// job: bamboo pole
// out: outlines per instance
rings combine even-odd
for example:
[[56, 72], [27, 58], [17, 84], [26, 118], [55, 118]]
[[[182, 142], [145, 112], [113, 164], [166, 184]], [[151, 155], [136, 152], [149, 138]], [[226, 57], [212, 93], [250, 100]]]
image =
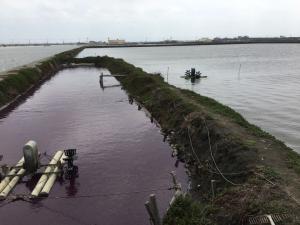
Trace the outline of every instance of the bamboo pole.
[[13, 177], [13, 178], [5, 188], [0, 194], [0, 198], [6, 198], [7, 196], [15, 186], [23, 175], [25, 174], [26, 170], [22, 168], [22, 169], [19, 170], [16, 176]]
[[58, 151], [54, 156], [47, 167], [44, 172], [45, 174], [42, 175], [39, 180], [37, 184], [31, 194], [34, 198], [35, 197], [39, 196], [40, 193], [43, 188], [49, 177], [49, 173], [53, 171], [54, 170], [53, 165], [57, 164], [58, 160], [59, 162], [63, 154], [63, 152], [62, 151]]
[[[18, 170], [18, 168], [13, 168], [8, 174], [8, 176], [4, 178], [0, 184], [0, 193], [2, 192], [9, 183], [12, 178], [12, 176], [16, 174]], [[17, 163], [15, 167], [19, 167], [23, 166], [24, 162], [24, 157], [22, 157], [20, 161]]]
[[[50, 174], [48, 179], [44, 186], [39, 195], [42, 196], [48, 196], [54, 184], [57, 177], [58, 173], [60, 169], [60, 167], [58, 164], [54, 169], [52, 174]], [[60, 166], [61, 165], [65, 163], [64, 159], [67, 157], [63, 154], [59, 162], [60, 162]]]

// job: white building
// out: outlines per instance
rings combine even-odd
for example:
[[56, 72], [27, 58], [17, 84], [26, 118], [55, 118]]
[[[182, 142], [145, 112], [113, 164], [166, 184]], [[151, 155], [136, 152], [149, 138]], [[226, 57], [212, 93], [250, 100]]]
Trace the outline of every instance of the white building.
[[108, 44], [115, 45], [121, 45], [126, 43], [127, 42], [123, 39], [109, 39], [108, 37]]

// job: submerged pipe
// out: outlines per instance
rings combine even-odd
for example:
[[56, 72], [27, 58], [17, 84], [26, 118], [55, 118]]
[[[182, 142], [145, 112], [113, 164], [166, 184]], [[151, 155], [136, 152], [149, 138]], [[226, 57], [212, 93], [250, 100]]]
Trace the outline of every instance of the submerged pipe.
[[15, 186], [23, 175], [25, 174], [26, 170], [22, 168], [18, 172], [9, 183], [5, 188], [0, 194], [0, 198], [6, 198], [7, 196]]
[[[50, 174], [50, 175], [42, 190], [39, 195], [42, 196], [48, 196], [54, 184], [58, 174], [60, 168], [58, 167], [60, 166], [56, 166], [54, 169], [52, 174]], [[64, 160], [66, 156], [63, 154], [60, 160], [61, 165], [65, 163], [65, 161]]]
[[51, 173], [54, 169], [53, 170], [53, 165], [57, 164], [60, 160], [63, 154], [63, 152], [62, 151], [58, 151], [54, 156], [47, 167], [44, 172], [45, 174], [42, 175], [39, 180], [37, 184], [31, 194], [34, 198], [35, 197], [39, 196], [40, 193], [47, 181], [49, 177], [49, 173]]
[[[9, 175], [5, 177], [0, 184], [0, 193], [2, 192], [9, 183], [13, 175], [15, 175], [19, 169], [20, 168], [13, 168], [13, 170], [12, 168], [8, 174]], [[15, 167], [22, 167], [24, 163], [24, 157], [22, 157], [20, 161], [17, 163]]]

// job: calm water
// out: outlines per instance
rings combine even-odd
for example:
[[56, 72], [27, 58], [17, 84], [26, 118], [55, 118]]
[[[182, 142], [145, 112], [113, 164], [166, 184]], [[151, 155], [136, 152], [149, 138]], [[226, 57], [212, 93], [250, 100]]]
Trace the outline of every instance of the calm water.
[[[18, 225], [22, 217], [22, 224], [43, 225], [61, 224], [66, 225], [94, 224], [105, 225], [135, 225], [149, 224], [148, 216], [144, 207], [145, 202], [151, 193], [157, 193], [160, 209], [164, 210], [167, 206], [173, 192], [166, 189], [171, 186], [170, 171], [176, 170], [181, 182], [186, 183], [183, 167], [175, 168], [175, 162], [171, 155], [171, 150], [168, 144], [163, 142], [163, 138], [158, 129], [142, 111], [138, 111], [136, 105], [130, 105], [126, 94], [119, 87], [109, 88], [102, 90], [99, 85], [99, 75], [102, 70], [96, 69], [70, 69], [59, 72], [56, 76], [46, 83], [32, 96], [6, 116], [0, 119], [0, 134], [1, 152], [4, 156], [3, 162], [13, 164], [21, 158], [21, 150], [24, 143], [31, 138], [38, 142], [40, 152], [45, 152], [52, 156], [57, 149], [78, 148], [78, 159], [76, 163], [79, 167], [79, 176], [73, 184], [67, 181], [56, 183], [48, 199], [43, 200], [36, 204], [19, 201], [3, 206], [0, 201], [0, 211], [1, 225]], [[31, 186], [19, 184], [13, 193], [30, 193]], [[114, 78], [105, 78], [105, 85], [119, 84]], [[68, 196], [73, 197], [66, 199], [50, 199], [57, 196]], [[95, 197], [83, 197], [83, 196], [91, 195]]]
[[[300, 49], [300, 45], [296, 44], [261, 44], [257, 45], [238, 45], [171, 47], [141, 48], [85, 49], [78, 57], [105, 55], [122, 58], [150, 72], [161, 72], [166, 76], [169, 67], [168, 82], [182, 88], [190, 89], [198, 93], [214, 98], [223, 103], [235, 109], [243, 115], [251, 122], [261, 127], [283, 141], [298, 152], [300, 152]], [[184, 75], [185, 70], [194, 67], [209, 77], [193, 85], [188, 82], [179, 76]], [[240, 64], [241, 70], [239, 75]]]
[[6, 47], [0, 47], [0, 72], [4, 71], [33, 62], [44, 58], [52, 56], [55, 54], [75, 48], [77, 47], [73, 45], [56, 45], [58, 46], [52, 45], [54, 46], [28, 46]]

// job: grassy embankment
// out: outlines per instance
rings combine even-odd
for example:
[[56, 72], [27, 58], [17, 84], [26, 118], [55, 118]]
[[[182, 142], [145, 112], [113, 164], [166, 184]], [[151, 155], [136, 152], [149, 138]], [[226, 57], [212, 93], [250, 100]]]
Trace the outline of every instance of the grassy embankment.
[[60, 53], [44, 61], [37, 63], [31, 67], [26, 67], [26, 66], [16, 70], [7, 72], [7, 75], [2, 75], [3, 80], [0, 80], [0, 108], [14, 100], [17, 97], [23, 94], [36, 85], [38, 85], [41, 81], [54, 74], [61, 69], [61, 65], [66, 62], [66, 60], [72, 58], [80, 52], [83, 48], [77, 48], [72, 50]]
[[[277, 213], [291, 213], [299, 215], [300, 189], [300, 157], [281, 142], [257, 127], [248, 123], [240, 114], [210, 98], [196, 94], [190, 91], [180, 89], [165, 83], [161, 77], [148, 74], [141, 69], [127, 63], [120, 59], [115, 59], [107, 57], [93, 57], [81, 59], [71, 59], [82, 49], [77, 49], [59, 54], [31, 68], [24, 68], [16, 71], [0, 81], [0, 106], [3, 106], [25, 92], [40, 81], [60, 70], [62, 64], [70, 62], [95, 63], [95, 66], [109, 69], [112, 73], [128, 75], [119, 79], [126, 91], [138, 101], [145, 106], [152, 115], [160, 124], [164, 133], [169, 136], [170, 143], [176, 146], [179, 158], [186, 163], [193, 181], [193, 188], [190, 197], [181, 197], [174, 203], [165, 216], [164, 221], [165, 225], [198, 224], [240, 224], [250, 215], [257, 215]], [[211, 180], [216, 180], [215, 198], [212, 198], [211, 188]], [[284, 224], [296, 224], [292, 222]]]
[[[117, 59], [106, 57], [91, 57], [82, 59], [73, 59], [73, 62], [94, 63], [98, 67], [105, 67], [115, 74], [124, 74], [128, 76], [119, 79], [126, 91], [145, 107], [160, 124], [164, 133], [169, 136], [171, 144], [176, 146], [179, 158], [185, 162], [191, 174], [193, 185], [191, 197], [183, 197], [178, 199], [165, 215], [164, 224], [169, 225], [187, 224], [191, 225], [208, 224], [240, 224], [246, 221], [249, 215], [282, 214], [289, 213], [299, 215], [300, 185], [299, 177], [300, 167], [300, 157], [281, 142], [259, 128], [249, 123], [239, 114], [230, 108], [221, 104], [210, 98], [196, 94], [188, 90], [179, 89], [164, 82], [162, 77], [148, 74], [141, 69], [127, 63], [121, 59]], [[211, 180], [216, 180], [215, 198], [212, 197], [211, 188]], [[296, 224], [293, 220], [283, 224]]]

